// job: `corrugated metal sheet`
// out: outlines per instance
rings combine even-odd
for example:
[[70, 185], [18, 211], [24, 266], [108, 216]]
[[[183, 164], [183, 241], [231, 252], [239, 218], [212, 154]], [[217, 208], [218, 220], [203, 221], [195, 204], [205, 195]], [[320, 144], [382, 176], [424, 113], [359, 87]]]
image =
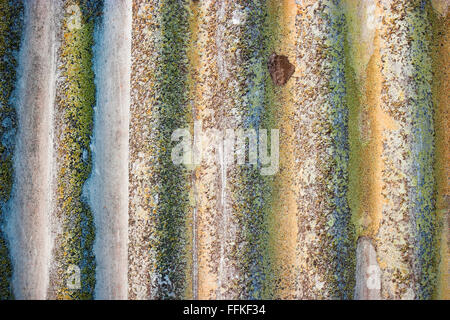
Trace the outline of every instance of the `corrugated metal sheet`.
[[[1, 171], [0, 298], [85, 299], [96, 298], [127, 299], [448, 299], [449, 123], [449, 17], [447, 0], [260, 0], [120, 0], [114, 1], [58, 0], [48, 9], [45, 1], [23, 2], [0, 1], [1, 107]], [[241, 162], [240, 154], [250, 148], [255, 141], [255, 162], [250, 151]], [[178, 151], [185, 151], [182, 164], [173, 160]], [[39, 46], [45, 46], [49, 54], [39, 54]], [[29, 63], [38, 54], [40, 65]], [[41, 19], [44, 11], [50, 20]]]

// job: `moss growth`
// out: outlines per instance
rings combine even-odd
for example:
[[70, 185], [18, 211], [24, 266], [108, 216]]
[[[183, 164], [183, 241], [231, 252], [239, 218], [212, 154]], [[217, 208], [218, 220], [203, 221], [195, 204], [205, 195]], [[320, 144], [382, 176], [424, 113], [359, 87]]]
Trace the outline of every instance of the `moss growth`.
[[[365, 147], [367, 144], [363, 139], [361, 134], [360, 121], [361, 115], [363, 111], [362, 100], [362, 89], [358, 83], [357, 77], [357, 73], [354, 66], [357, 62], [358, 57], [354, 47], [357, 44], [350, 45], [346, 40], [344, 48], [344, 52], [346, 59], [345, 68], [347, 97], [346, 97], [348, 108], [348, 128], [349, 146], [350, 150], [348, 167], [349, 173], [349, 186], [348, 197], [349, 205], [352, 215], [352, 221], [355, 226], [356, 231], [355, 240], [362, 234], [358, 221], [363, 217], [364, 196], [366, 189], [361, 187], [368, 183], [365, 178], [364, 169], [365, 163], [363, 163], [364, 155], [367, 151]], [[354, 21], [356, 13], [354, 8], [348, 8], [346, 12], [346, 18], [349, 32], [354, 35], [358, 33], [357, 21]]]
[[349, 145], [350, 149], [349, 164], [349, 192], [348, 196], [350, 209], [352, 214], [352, 222], [355, 226], [355, 239], [356, 239], [363, 234], [363, 230], [359, 222], [363, 216], [365, 193], [366, 189], [361, 187], [366, 183], [364, 172], [364, 163], [360, 160], [364, 159], [365, 144], [360, 135], [359, 121], [361, 113], [360, 97], [360, 92], [356, 82], [354, 70], [353, 70], [348, 63], [346, 68], [347, 84], [347, 93], [348, 91], [347, 101], [349, 109]]
[[[274, 296], [275, 280], [276, 276], [273, 272], [273, 252], [271, 253], [270, 243], [271, 229], [273, 217], [272, 212], [273, 176], [261, 176], [261, 163], [255, 166], [248, 164], [239, 168], [239, 181], [233, 192], [235, 206], [234, 210], [239, 215], [239, 224], [242, 228], [239, 234], [239, 241], [245, 245], [237, 252], [235, 258], [238, 262], [243, 278], [239, 280], [240, 298], [245, 299], [267, 299]], [[274, 90], [267, 68], [267, 61], [274, 48], [275, 38], [277, 33], [276, 12], [270, 12], [269, 1], [247, 3], [243, 1], [242, 6], [247, 6], [247, 22], [244, 28], [241, 41], [244, 64], [241, 76], [245, 83], [241, 90], [239, 106], [244, 120], [244, 129], [254, 129], [258, 132], [259, 128], [274, 128], [275, 120], [273, 112], [274, 104]]]
[[437, 282], [437, 287], [433, 295], [432, 299], [448, 299], [448, 278], [447, 274], [448, 244], [447, 245], [448, 229], [446, 231], [443, 223], [449, 206], [445, 203], [448, 196], [448, 175], [449, 169], [448, 158], [449, 154], [448, 139], [449, 109], [448, 111], [449, 99], [448, 95], [449, 53], [449, 36], [450, 23], [449, 14], [445, 17], [441, 16], [435, 11], [429, 9], [428, 13], [432, 29], [432, 60], [433, 72], [432, 91], [434, 110], [434, 119], [436, 135], [435, 156], [435, 161], [434, 168], [437, 190], [436, 199], [436, 233], [437, 237], [436, 250], [441, 251], [436, 256], [436, 264], [439, 269], [439, 279]]
[[[61, 163], [58, 173], [58, 213], [63, 219], [63, 234], [57, 239], [56, 258], [62, 264], [57, 274], [62, 282], [58, 288], [57, 299], [92, 299], [95, 282], [95, 261], [92, 250], [95, 235], [95, 231], [92, 213], [82, 195], [83, 186], [90, 174], [92, 166], [91, 160], [90, 139], [93, 127], [93, 107], [95, 103], [95, 90], [92, 57], [93, 35], [96, 18], [100, 13], [101, 7], [98, 1], [94, 7], [91, 0], [70, 0], [65, 2], [65, 9], [72, 5], [78, 5], [81, 10], [81, 28], [68, 28], [66, 18], [62, 27], [63, 37], [60, 52], [62, 63], [61, 71], [64, 78], [64, 84], [58, 88], [57, 95], [58, 112], [61, 116], [61, 122], [58, 151], [58, 157]], [[67, 272], [71, 264], [79, 267], [81, 272], [81, 290], [67, 289], [67, 282], [70, 276]]]
[[189, 110], [187, 103], [187, 88], [188, 60], [187, 53], [189, 34], [188, 1], [164, 0], [161, 4], [161, 35], [159, 51], [160, 59], [156, 76], [159, 125], [156, 129], [158, 138], [158, 163], [155, 174], [158, 178], [158, 199], [156, 212], [158, 221], [157, 226], [157, 235], [159, 242], [157, 253], [157, 267], [158, 287], [155, 297], [161, 299], [182, 298], [186, 292], [186, 269], [188, 258], [186, 250], [188, 243], [188, 238], [186, 224], [189, 214], [189, 177], [186, 168], [174, 165], [171, 159], [171, 152], [174, 142], [171, 141], [171, 135], [174, 129], [188, 127], [187, 121]]
[[323, 18], [329, 26], [330, 33], [326, 42], [325, 52], [331, 61], [331, 72], [328, 84], [329, 92], [329, 107], [330, 134], [332, 145], [332, 159], [330, 176], [327, 184], [330, 191], [330, 204], [333, 209], [329, 222], [328, 234], [331, 244], [329, 252], [332, 259], [334, 274], [330, 281], [334, 284], [333, 297], [339, 299], [349, 299], [353, 297], [355, 266], [355, 256], [356, 248], [354, 227], [348, 201], [349, 171], [349, 131], [348, 127], [349, 115], [349, 103], [355, 98], [348, 98], [355, 92], [347, 91], [347, 80], [352, 81], [351, 74], [348, 74], [348, 64], [347, 21], [340, 0], [330, 1], [329, 10], [323, 12]]
[[415, 222], [417, 290], [416, 295], [418, 299], [431, 299], [435, 293], [437, 278], [437, 258], [438, 254], [437, 245], [436, 188], [434, 172], [434, 164], [435, 160], [434, 149], [435, 142], [434, 135], [434, 113], [432, 97], [432, 64], [430, 47], [431, 39], [429, 12], [432, 8], [428, 1], [418, 0], [412, 3], [410, 11], [407, 15], [410, 41], [410, 57], [413, 68], [412, 80], [414, 84], [414, 91], [411, 95], [409, 101], [411, 108], [413, 141], [412, 142], [412, 155], [414, 178], [414, 189], [412, 206]]

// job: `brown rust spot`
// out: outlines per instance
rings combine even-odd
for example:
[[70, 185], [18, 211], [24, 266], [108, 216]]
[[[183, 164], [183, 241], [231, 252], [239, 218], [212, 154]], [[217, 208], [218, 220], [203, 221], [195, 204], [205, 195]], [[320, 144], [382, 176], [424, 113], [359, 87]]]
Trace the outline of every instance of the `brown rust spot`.
[[295, 72], [295, 67], [289, 62], [288, 57], [282, 55], [278, 55], [273, 52], [269, 58], [268, 64], [268, 68], [272, 79], [275, 85], [281, 86], [286, 84], [287, 82]]

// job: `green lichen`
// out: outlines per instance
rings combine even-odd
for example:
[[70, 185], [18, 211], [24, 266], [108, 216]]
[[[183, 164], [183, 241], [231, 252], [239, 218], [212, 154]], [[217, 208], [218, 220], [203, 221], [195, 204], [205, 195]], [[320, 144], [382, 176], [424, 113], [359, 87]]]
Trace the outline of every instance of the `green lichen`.
[[[62, 235], [56, 239], [57, 244], [55, 258], [60, 264], [58, 271], [58, 277], [61, 282], [58, 286], [56, 297], [60, 299], [92, 299], [95, 285], [95, 259], [93, 253], [93, 244], [95, 236], [95, 229], [91, 210], [82, 195], [83, 186], [90, 174], [92, 168], [90, 142], [93, 126], [93, 107], [95, 103], [95, 91], [92, 53], [94, 26], [101, 9], [99, 1], [94, 5], [88, 0], [71, 0], [65, 2], [65, 8], [77, 4], [81, 10], [81, 28], [69, 28], [65, 19], [63, 24], [62, 31], [63, 38], [60, 50], [61, 68], [64, 84], [59, 87], [57, 93], [57, 99], [58, 113], [61, 114], [60, 139], [57, 152], [61, 163], [58, 172], [58, 214], [63, 220], [63, 228]], [[69, 289], [67, 283], [71, 275], [68, 271], [71, 265], [79, 266], [81, 273], [81, 289]], [[69, 11], [65, 18], [69, 17]]]
[[329, 219], [333, 221], [328, 231], [331, 245], [328, 252], [332, 258], [330, 262], [333, 266], [333, 276], [330, 280], [333, 285], [332, 297], [339, 299], [351, 299], [353, 296], [355, 268], [355, 252], [356, 252], [354, 227], [348, 201], [349, 171], [349, 131], [348, 127], [349, 115], [349, 95], [355, 92], [347, 92], [347, 80], [353, 81], [349, 68], [347, 34], [347, 22], [341, 2], [336, 0], [328, 2], [328, 9], [322, 13], [325, 22], [329, 27], [330, 32], [326, 44], [325, 53], [330, 60], [331, 72], [328, 82], [329, 96], [329, 111], [330, 135], [332, 146], [332, 159], [330, 176], [328, 177], [329, 203], [332, 209], [332, 213]]
[[[358, 223], [362, 217], [363, 211], [363, 202], [365, 190], [362, 186], [365, 183], [364, 178], [364, 166], [368, 164], [363, 162], [365, 149], [367, 142], [362, 138], [360, 124], [361, 115], [363, 111], [361, 92], [363, 90], [357, 80], [357, 73], [354, 66], [357, 62], [357, 58], [354, 53], [353, 48], [347, 40], [344, 47], [344, 54], [346, 58], [345, 66], [346, 84], [346, 98], [348, 109], [348, 120], [349, 160], [348, 168], [349, 174], [348, 199], [352, 217], [352, 222], [355, 227], [355, 240], [363, 233]], [[351, 9], [347, 9], [346, 13], [346, 17], [348, 28], [348, 32], [355, 35], [357, 31], [355, 17], [356, 13], [351, 11]]]
[[407, 15], [410, 41], [409, 55], [413, 70], [412, 78], [414, 90], [408, 101], [411, 109], [412, 123], [412, 155], [414, 178], [415, 182], [413, 191], [412, 210], [414, 218], [416, 249], [416, 264], [417, 290], [416, 295], [418, 299], [431, 299], [435, 293], [438, 273], [437, 266], [437, 237], [438, 223], [436, 215], [436, 188], [434, 171], [435, 153], [434, 110], [432, 98], [432, 82], [433, 76], [430, 44], [432, 35], [430, 21], [428, 12], [431, 10], [430, 3], [422, 0], [418, 0], [413, 2]]
[[443, 226], [444, 220], [448, 211], [448, 207], [446, 203], [448, 179], [447, 171], [448, 165], [448, 157], [446, 151], [448, 148], [448, 123], [449, 119], [448, 104], [448, 94], [445, 90], [449, 87], [447, 82], [449, 65], [445, 64], [449, 57], [449, 52], [445, 50], [448, 43], [448, 32], [450, 23], [449, 16], [441, 16], [435, 11], [428, 7], [428, 11], [432, 32], [431, 53], [433, 70], [432, 91], [434, 110], [434, 119], [436, 135], [435, 156], [435, 161], [434, 168], [437, 190], [436, 199], [436, 258], [435, 262], [438, 269], [439, 275], [433, 295], [432, 299], [445, 299], [448, 285], [445, 278], [447, 271], [447, 255], [445, 242], [447, 241], [446, 235], [448, 234]]
[[188, 127], [187, 121], [189, 114], [187, 99], [188, 60], [187, 53], [189, 34], [188, 1], [164, 0], [161, 4], [161, 36], [159, 46], [159, 62], [156, 76], [158, 105], [157, 109], [158, 125], [157, 131], [158, 141], [158, 161], [156, 172], [158, 179], [157, 191], [158, 197], [156, 212], [157, 216], [157, 237], [159, 241], [156, 258], [158, 285], [155, 297], [161, 299], [181, 299], [186, 292], [186, 286], [188, 255], [186, 251], [189, 241], [186, 221], [189, 215], [189, 178], [187, 168], [172, 164], [171, 155], [172, 146], [171, 135], [175, 129]]
[[[276, 290], [276, 275], [274, 271], [274, 248], [271, 248], [271, 237], [276, 231], [271, 229], [274, 218], [272, 209], [273, 187], [273, 176], [261, 176], [261, 164], [256, 165], [246, 164], [238, 168], [239, 181], [233, 191], [234, 209], [238, 216], [238, 222], [241, 227], [238, 241], [244, 244], [240, 250], [235, 253], [235, 258], [239, 263], [242, 276], [238, 284], [239, 298], [246, 299], [268, 299], [274, 297]], [[244, 61], [240, 77], [246, 84], [242, 86], [238, 105], [244, 120], [244, 129], [253, 129], [257, 131], [262, 128], [276, 128], [276, 123], [273, 111], [275, 107], [275, 91], [267, 67], [268, 58], [273, 51], [278, 31], [277, 18], [276, 12], [270, 12], [269, 0], [264, 2], [241, 3], [248, 7], [247, 20], [240, 41]]]

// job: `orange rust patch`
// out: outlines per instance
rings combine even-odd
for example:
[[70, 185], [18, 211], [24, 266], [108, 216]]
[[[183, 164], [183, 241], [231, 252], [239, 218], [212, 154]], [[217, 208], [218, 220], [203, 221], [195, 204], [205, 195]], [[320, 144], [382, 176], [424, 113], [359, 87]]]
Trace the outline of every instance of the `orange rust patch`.
[[[297, 255], [296, 251], [297, 241], [297, 211], [296, 192], [295, 169], [295, 155], [292, 151], [296, 149], [295, 131], [293, 127], [293, 123], [290, 119], [294, 111], [295, 80], [293, 79], [276, 92], [276, 108], [280, 108], [279, 114], [280, 142], [280, 171], [275, 187], [279, 195], [274, 204], [274, 223], [273, 227], [274, 233], [272, 247], [276, 248], [275, 257], [275, 271], [278, 282], [275, 294], [277, 298], [286, 299], [296, 299], [295, 283], [297, 266]], [[284, 1], [272, 3], [273, 12], [277, 12], [281, 15], [278, 19], [280, 24], [279, 33], [280, 38], [275, 50], [286, 55], [290, 62], [295, 64], [297, 39], [295, 22], [297, 11], [295, 0], [284, 0]]]
[[368, 143], [362, 152], [363, 158], [361, 162], [362, 170], [363, 174], [361, 184], [368, 191], [362, 195], [362, 209], [361, 225], [363, 228], [362, 235], [374, 237], [377, 233], [379, 228], [382, 216], [382, 206], [386, 201], [382, 195], [383, 182], [382, 181], [382, 175], [384, 168], [382, 157], [384, 134], [384, 130], [394, 130], [399, 127], [394, 120], [381, 109], [381, 95], [382, 83], [380, 45], [380, 40], [378, 32], [376, 32], [374, 42], [374, 51], [367, 66], [363, 102], [366, 107], [362, 112], [362, 118], [361, 129], [363, 137], [368, 137]]

